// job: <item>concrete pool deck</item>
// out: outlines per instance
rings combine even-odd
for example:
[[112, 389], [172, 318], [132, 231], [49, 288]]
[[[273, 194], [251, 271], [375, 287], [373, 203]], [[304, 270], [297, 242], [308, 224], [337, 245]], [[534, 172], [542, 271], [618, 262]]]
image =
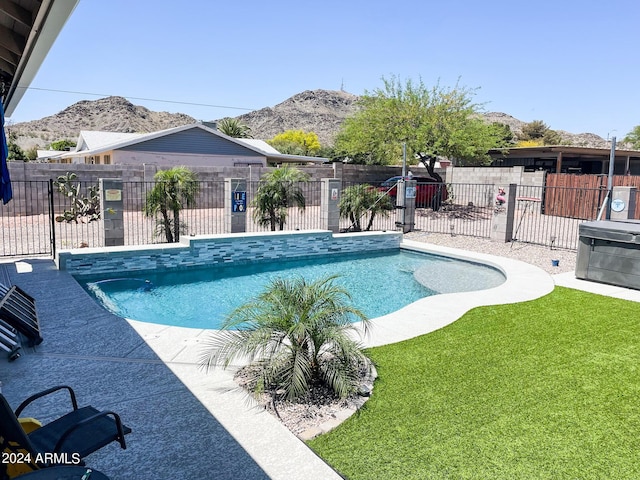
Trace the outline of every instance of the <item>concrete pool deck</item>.
[[[218, 370], [205, 374], [197, 368], [197, 354], [209, 331], [158, 325], [125, 320], [109, 313], [96, 304], [69, 274], [56, 270], [52, 260], [36, 259], [0, 264], [0, 282], [17, 284], [36, 298], [44, 340], [35, 352], [27, 350], [13, 363], [0, 358], [0, 378], [5, 396], [14, 407], [30, 394], [58, 384], [69, 384], [75, 389], [80, 403], [117, 411], [134, 432], [127, 437], [128, 449], [123, 451], [115, 443], [86, 458], [88, 465], [102, 471], [114, 479], [141, 478], [294, 479], [335, 479], [342, 478], [268, 413], [253, 406], [248, 398], [235, 388], [231, 372]], [[403, 242], [404, 246], [491, 264], [506, 272], [509, 280], [499, 287], [481, 292], [441, 295], [421, 300], [393, 314], [374, 320], [375, 327], [366, 344], [377, 345], [394, 342], [432, 331], [454, 321], [471, 308], [480, 305], [517, 302], [538, 298], [554, 289], [554, 279], [538, 268], [517, 261], [415, 242]], [[640, 301], [640, 292], [576, 280], [571, 275], [563, 274], [555, 279], [558, 284]], [[46, 421], [66, 408], [66, 399], [55, 399], [38, 404], [25, 413]]]

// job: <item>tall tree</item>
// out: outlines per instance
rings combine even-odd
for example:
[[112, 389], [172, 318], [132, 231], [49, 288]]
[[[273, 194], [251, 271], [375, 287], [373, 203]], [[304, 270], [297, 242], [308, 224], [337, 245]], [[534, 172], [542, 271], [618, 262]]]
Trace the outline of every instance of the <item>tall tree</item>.
[[352, 159], [360, 159], [372, 164], [398, 164], [402, 157], [402, 145], [406, 143], [407, 157], [411, 164], [416, 157], [423, 163], [432, 177], [442, 182], [441, 177], [434, 172], [435, 162], [439, 156], [455, 159], [461, 164], [488, 164], [491, 160], [487, 151], [502, 146], [504, 132], [484, 122], [478, 114], [480, 106], [472, 101], [474, 91], [458, 85], [452, 88], [444, 88], [439, 85], [429, 88], [421, 80], [415, 83], [410, 79], [403, 83], [396, 76], [389, 79], [383, 79], [384, 87], [366, 93], [359, 100], [360, 109], [355, 115], [345, 120], [336, 140], [336, 149]]
[[238, 138], [252, 138], [251, 129], [247, 125], [242, 123], [238, 119], [234, 118], [227, 117], [217, 122], [217, 129], [224, 134], [231, 137]]
[[154, 176], [155, 183], [152, 189], [147, 193], [144, 209], [144, 214], [149, 217], [159, 218], [157, 224], [159, 231], [164, 233], [166, 240], [170, 243], [179, 241], [181, 231], [185, 230], [185, 226], [180, 219], [180, 211], [187, 207], [195, 207], [195, 199], [199, 189], [196, 174], [185, 167], [181, 166], [159, 171]]
[[624, 137], [623, 141], [631, 144], [634, 149], [640, 150], [640, 125], [633, 127], [633, 129]]
[[304, 211], [305, 206], [305, 198], [300, 183], [309, 181], [309, 176], [295, 167], [283, 166], [264, 174], [261, 178], [252, 205], [255, 209], [254, 218], [259, 225], [270, 227], [271, 231], [275, 231], [277, 226], [282, 231], [288, 215], [288, 208], [295, 206]]
[[362, 322], [364, 333], [368, 332], [369, 322], [363, 313], [351, 305], [351, 297], [346, 290], [334, 282], [335, 277], [329, 276], [310, 283], [300, 276], [289, 279], [276, 279], [254, 300], [236, 309], [225, 321], [220, 330], [210, 337], [200, 358], [200, 365], [207, 369], [217, 365], [228, 366], [234, 359], [247, 357], [253, 361], [252, 368], [245, 370], [251, 377], [255, 393], [270, 392], [275, 400], [277, 394], [292, 401], [302, 396], [315, 384], [325, 384], [339, 397], [343, 398], [356, 391], [363, 370], [370, 370], [372, 365], [353, 336], [355, 330], [354, 319]]

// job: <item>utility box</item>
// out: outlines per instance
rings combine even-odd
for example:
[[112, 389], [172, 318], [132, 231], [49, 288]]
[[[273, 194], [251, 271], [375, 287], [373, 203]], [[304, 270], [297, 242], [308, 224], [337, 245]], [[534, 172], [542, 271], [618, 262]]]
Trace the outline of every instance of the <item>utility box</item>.
[[634, 220], [626, 220], [624, 221], [598, 221], [586, 222], [579, 225], [579, 242], [575, 274], [577, 278], [635, 289], [640, 289], [640, 221]]

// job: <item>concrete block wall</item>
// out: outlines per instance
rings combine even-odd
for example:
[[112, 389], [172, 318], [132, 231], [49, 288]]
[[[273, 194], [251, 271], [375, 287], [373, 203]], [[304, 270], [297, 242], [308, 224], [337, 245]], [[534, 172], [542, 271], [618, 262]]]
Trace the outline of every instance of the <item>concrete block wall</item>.
[[74, 275], [88, 275], [130, 272], [148, 272], [158, 270], [187, 268], [309, 258], [325, 255], [344, 253], [357, 253], [399, 250], [402, 236], [399, 232], [366, 232], [339, 234], [319, 230], [299, 232], [275, 232], [248, 234], [183, 237], [178, 244], [149, 245], [134, 247], [120, 247], [88, 248], [59, 251], [56, 256], [57, 267]]
[[[8, 162], [9, 169], [12, 180], [47, 181], [70, 172], [76, 173], [80, 182], [93, 182], [97, 183], [99, 178], [121, 178], [125, 182], [151, 182], [156, 172], [167, 167], [151, 164], [129, 165], [100, 165], [16, 162]], [[320, 180], [324, 178], [340, 178], [346, 182], [360, 182], [379, 183], [393, 176], [400, 175], [402, 169], [398, 166], [355, 165], [349, 164], [333, 163], [321, 165], [303, 165], [298, 167], [310, 176], [311, 180]], [[197, 173], [200, 180], [207, 181], [222, 181], [226, 178], [245, 178], [250, 181], [257, 181], [264, 173], [273, 169], [273, 167], [245, 166], [232, 167], [228, 166], [189, 166], [191, 170]], [[426, 175], [422, 168], [410, 167], [415, 176]], [[447, 172], [443, 169], [435, 169], [444, 177]]]
[[518, 196], [540, 196], [542, 188], [545, 184], [545, 171], [525, 172], [523, 166], [505, 167], [455, 167], [451, 166], [447, 168], [446, 182], [453, 185], [453, 193], [455, 197], [455, 203], [463, 205], [470, 202], [477, 206], [493, 206], [498, 187], [505, 188], [512, 183], [519, 186]]

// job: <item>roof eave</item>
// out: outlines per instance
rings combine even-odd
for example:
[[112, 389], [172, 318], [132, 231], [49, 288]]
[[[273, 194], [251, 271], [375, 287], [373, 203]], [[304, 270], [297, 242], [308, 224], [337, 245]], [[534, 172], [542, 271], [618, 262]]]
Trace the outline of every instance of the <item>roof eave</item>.
[[79, 0], [45, 0], [40, 7], [14, 75], [11, 83], [3, 102], [6, 116], [11, 116], [26, 91], [35, 77], [45, 58], [64, 25], [79, 2]]

